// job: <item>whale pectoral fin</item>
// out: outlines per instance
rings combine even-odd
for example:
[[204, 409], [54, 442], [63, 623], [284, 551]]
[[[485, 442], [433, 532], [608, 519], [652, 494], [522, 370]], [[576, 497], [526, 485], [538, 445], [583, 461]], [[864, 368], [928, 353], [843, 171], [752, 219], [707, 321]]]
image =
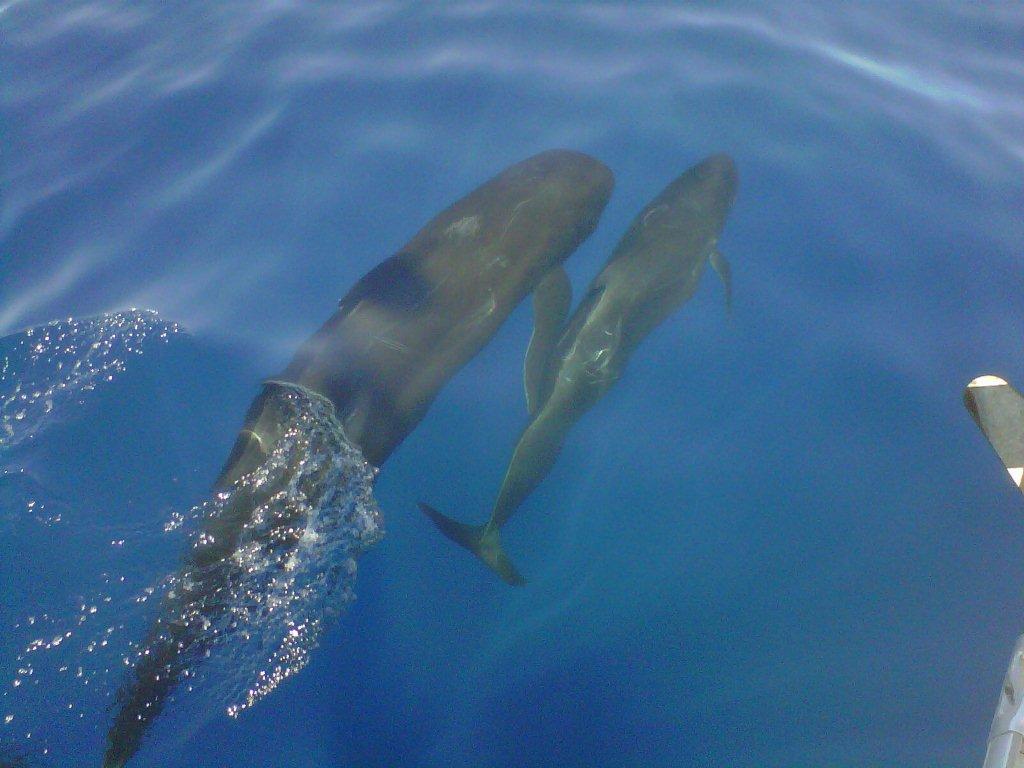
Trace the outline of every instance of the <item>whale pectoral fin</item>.
[[214, 485], [215, 488], [226, 488], [242, 476], [258, 468], [266, 459], [268, 454], [264, 445], [258, 434], [247, 428], [243, 428], [239, 433], [232, 449]]
[[551, 354], [558, 340], [559, 333], [567, 317], [571, 303], [572, 287], [565, 270], [559, 265], [546, 274], [534, 292], [534, 328], [524, 363], [524, 385], [528, 411], [531, 415], [539, 408], [545, 398], [544, 374]]
[[1024, 397], [1005, 380], [993, 375], [985, 375], [976, 378], [970, 382], [964, 392], [965, 405], [1001, 460], [1015, 486], [1024, 491]]
[[710, 263], [712, 267], [721, 279], [724, 285], [727, 311], [731, 313], [732, 309], [732, 281], [731, 268], [727, 259], [720, 253], [716, 247], [712, 251], [709, 258]]
[[428, 505], [421, 502], [419, 508], [441, 531], [445, 536], [473, 553], [510, 585], [518, 586], [526, 583], [500, 545], [498, 530], [487, 525], [474, 526], [458, 522], [444, 515]]

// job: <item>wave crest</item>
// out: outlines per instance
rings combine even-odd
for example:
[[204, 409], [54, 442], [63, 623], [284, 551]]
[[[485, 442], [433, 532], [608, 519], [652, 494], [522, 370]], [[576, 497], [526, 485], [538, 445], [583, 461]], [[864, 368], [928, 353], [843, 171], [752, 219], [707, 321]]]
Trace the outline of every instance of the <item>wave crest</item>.
[[0, 449], [13, 447], [43, 430], [51, 418], [59, 417], [62, 407], [82, 398], [102, 383], [111, 381], [127, 369], [133, 358], [141, 356], [149, 342], [163, 342], [182, 331], [177, 324], [161, 320], [154, 311], [129, 310], [80, 320], [71, 318], [50, 322], [0, 339]]

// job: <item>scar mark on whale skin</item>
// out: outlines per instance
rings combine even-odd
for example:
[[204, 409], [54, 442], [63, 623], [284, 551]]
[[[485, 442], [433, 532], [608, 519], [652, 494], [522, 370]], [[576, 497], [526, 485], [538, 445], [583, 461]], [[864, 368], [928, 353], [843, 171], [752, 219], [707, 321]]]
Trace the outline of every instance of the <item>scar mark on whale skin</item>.
[[531, 201], [533, 196], [526, 198], [515, 205], [507, 223], [506, 223], [501, 236], [502, 241], [507, 235], [509, 230], [516, 218], [519, 212], [525, 204]]
[[382, 336], [375, 339], [376, 342], [384, 346], [404, 354], [408, 354], [410, 350], [408, 346], [391, 338], [384, 336]]
[[458, 237], [462, 238], [473, 237], [477, 235], [481, 228], [481, 218], [477, 215], [464, 217], [447, 226], [444, 233], [450, 238]]
[[653, 208], [646, 213], [644, 215], [642, 219], [642, 226], [647, 227], [651, 218], [668, 209], [668, 204], [662, 204]]

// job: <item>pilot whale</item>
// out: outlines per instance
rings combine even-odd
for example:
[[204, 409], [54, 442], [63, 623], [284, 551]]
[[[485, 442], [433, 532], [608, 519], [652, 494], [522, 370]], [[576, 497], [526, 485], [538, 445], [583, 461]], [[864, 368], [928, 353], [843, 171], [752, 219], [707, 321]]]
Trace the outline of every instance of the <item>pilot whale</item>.
[[[485, 345], [514, 308], [592, 232], [611, 193], [614, 177], [604, 164], [579, 152], [555, 150], [536, 155], [506, 169], [431, 220], [397, 253], [368, 273], [342, 298], [334, 315], [302, 346], [284, 372], [267, 383], [251, 405], [234, 446], [216, 482], [215, 490], [228, 488], [261, 465], [289, 425], [282, 422], [281, 388], [293, 385], [329, 399], [346, 436], [370, 464], [379, 468], [423, 417], [443, 385]], [[159, 616], [143, 643], [140, 658], [119, 694], [120, 706], [109, 732], [103, 768], [121, 768], [137, 751], [144, 734], [182, 678], [210, 644], [204, 633], [218, 602], [202, 598], [215, 594], [231, 576], [232, 556], [259, 500], [238, 494], [232, 506], [205, 522], [197, 545], [184, 557], [179, 583], [191, 585], [164, 600]]]
[[[737, 176], [733, 161], [726, 155], [713, 155], [677, 178], [640, 212], [589, 289], [560, 335], [540, 327], [560, 327], [567, 311], [569, 284], [559, 272], [552, 273], [535, 295], [537, 326], [534, 337], [541, 348], [528, 351], [524, 374], [530, 420], [516, 446], [488, 522], [477, 526], [460, 523], [421, 503], [420, 508], [449, 538], [473, 552], [508, 583], [516, 586], [524, 581], [500, 545], [499, 531], [553, 467], [571, 427], [608, 392], [622, 374], [630, 355], [654, 328], [694, 295], [705, 266], [709, 261], [725, 282], [727, 304], [731, 303], [730, 267], [717, 248], [717, 241], [736, 194]], [[559, 339], [548, 351], [547, 338]]]

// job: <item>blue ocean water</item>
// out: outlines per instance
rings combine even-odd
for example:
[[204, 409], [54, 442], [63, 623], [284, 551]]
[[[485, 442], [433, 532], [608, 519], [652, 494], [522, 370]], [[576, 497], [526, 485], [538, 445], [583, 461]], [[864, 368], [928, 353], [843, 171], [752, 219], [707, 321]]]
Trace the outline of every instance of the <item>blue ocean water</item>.
[[[185, 540], [172, 524], [205, 499], [262, 379], [279, 372], [355, 281], [408, 240], [434, 214], [509, 164], [553, 146], [584, 150], [612, 168], [617, 186], [596, 231], [566, 263], [578, 297], [636, 213], [673, 178], [713, 151], [734, 157], [741, 186], [719, 246], [732, 262], [736, 302], [730, 318], [714, 276], [706, 275], [695, 298], [647, 339], [614, 390], [575, 427], [555, 469], [504, 532], [505, 545], [530, 583], [512, 590], [440, 536], [415, 506], [422, 498], [467, 521], [486, 517], [525, 417], [521, 369], [533, 317], [521, 306], [487, 347], [447, 385], [423, 422], [381, 470], [375, 492], [387, 535], [360, 558], [355, 602], [329, 625], [307, 667], [238, 719], [227, 718], [215, 694], [181, 695], [153, 729], [132, 765], [143, 766], [966, 766], [979, 764], [1007, 657], [1024, 624], [1021, 499], [960, 403], [962, 386], [980, 372], [1021, 379], [1024, 131], [1024, 13], [1016, 3], [721, 3], [653, 4], [157, 2], [13, 0], [0, 4], [2, 129], [0, 235], [0, 327], [9, 389], [33, 352], [18, 331], [59, 319], [45, 375], [33, 380], [32, 411], [11, 402], [4, 421], [20, 431], [0, 443], [0, 747], [34, 765], [99, 766], [122, 654], [145, 632], [148, 604], [137, 599], [175, 567]], [[47, 390], [98, 340], [96, 376], [74, 378], [51, 399]], [[160, 313], [97, 320], [135, 307]], [[85, 650], [112, 626], [110, 646]]]

